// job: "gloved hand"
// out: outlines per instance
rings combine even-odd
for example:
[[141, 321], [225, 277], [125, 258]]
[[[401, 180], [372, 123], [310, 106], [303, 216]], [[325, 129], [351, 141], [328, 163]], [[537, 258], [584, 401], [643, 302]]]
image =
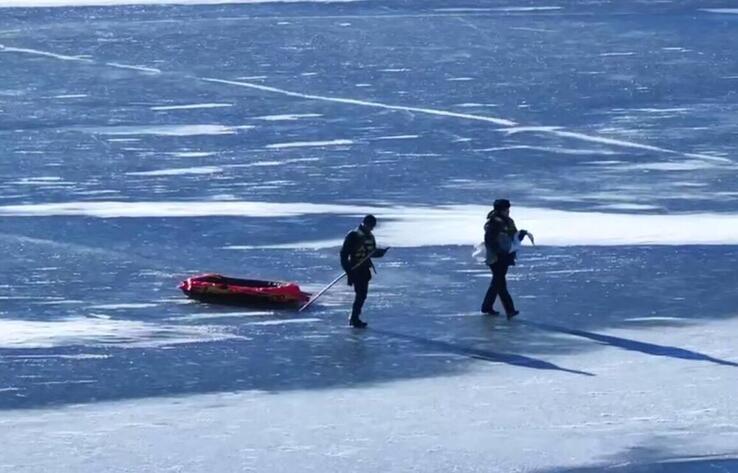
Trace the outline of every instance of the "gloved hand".
[[347, 282], [348, 286], [353, 286], [354, 280], [353, 282], [352, 274], [349, 270], [347, 273]]
[[385, 248], [377, 248], [372, 255], [374, 257], [378, 258], [382, 258], [386, 253], [389, 248], [389, 247]]
[[528, 233], [527, 230], [523, 230], [525, 229], [518, 231], [518, 237], [519, 241], [523, 241], [523, 240]]

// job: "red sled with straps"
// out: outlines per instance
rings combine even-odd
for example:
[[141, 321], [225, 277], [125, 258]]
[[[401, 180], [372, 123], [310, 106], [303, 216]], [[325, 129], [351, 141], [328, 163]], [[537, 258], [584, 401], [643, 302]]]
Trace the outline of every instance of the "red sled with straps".
[[311, 294], [302, 291], [298, 285], [294, 283], [241, 279], [228, 277], [217, 274], [204, 274], [190, 277], [180, 283], [179, 288], [187, 297], [203, 302], [232, 305], [249, 306], [268, 306], [288, 308], [298, 308], [307, 302], [310, 298]]

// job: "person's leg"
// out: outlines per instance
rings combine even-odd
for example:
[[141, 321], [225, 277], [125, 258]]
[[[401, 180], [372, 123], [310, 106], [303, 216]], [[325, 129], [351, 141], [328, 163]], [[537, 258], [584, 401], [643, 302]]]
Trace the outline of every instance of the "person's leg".
[[495, 276], [494, 265], [489, 265], [490, 269], [493, 275], [489, 286], [484, 298], [481, 309], [481, 313], [491, 314], [495, 314], [493, 307], [498, 294], [496, 285], [495, 284]]
[[359, 317], [362, 311], [363, 305], [368, 295], [369, 279], [365, 278], [361, 278], [353, 281], [353, 285], [355, 292], [355, 297], [352, 309], [351, 317], [349, 321], [351, 325], [359, 325], [363, 324]]
[[494, 279], [499, 297], [509, 318], [518, 314], [514, 305], [513, 300], [507, 288], [506, 276], [508, 271], [509, 265], [505, 264], [500, 264], [493, 268]]

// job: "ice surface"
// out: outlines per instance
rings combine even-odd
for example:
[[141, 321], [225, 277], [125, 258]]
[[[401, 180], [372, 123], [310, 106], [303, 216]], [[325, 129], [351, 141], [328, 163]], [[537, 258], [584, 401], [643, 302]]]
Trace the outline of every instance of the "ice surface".
[[188, 124], [186, 125], [152, 126], [122, 126], [110, 127], [90, 128], [79, 130], [90, 133], [104, 135], [147, 135], [170, 136], [222, 135], [236, 133], [236, 128], [215, 124]]
[[232, 104], [222, 103], [204, 103], [200, 104], [191, 104], [175, 105], [157, 106], [151, 107], [152, 110], [159, 111], [188, 110], [200, 109], [221, 108], [234, 106]]
[[0, 319], [0, 349], [15, 348], [46, 348], [74, 345], [97, 347], [109, 345], [133, 347], [154, 347], [175, 344], [201, 342], [235, 338], [240, 338], [219, 328], [205, 327], [170, 326], [125, 320], [116, 320], [94, 317], [90, 318], [73, 318], [47, 322]]
[[414, 139], [419, 138], [419, 135], [391, 135], [389, 136], [382, 136], [374, 138], [372, 139], [377, 140], [399, 140]]
[[117, 68], [133, 70], [146, 73], [161, 74], [161, 70], [154, 68], [142, 66], [134, 65], [130, 65], [110, 62], [105, 65]]
[[307, 3], [321, 3], [330, 4], [351, 3], [361, 0], [1, 0], [0, 7], [18, 7], [22, 8], [57, 7], [98, 6], [135, 5], [163, 5], [168, 4], [185, 5], [189, 4], [196, 5], [243, 4], [254, 4]]
[[[0, 206], [0, 216], [86, 216], [102, 218], [203, 217], [223, 216], [267, 218], [327, 215], [359, 217], [369, 213], [377, 215], [381, 220], [377, 231], [386, 245], [408, 247], [455, 245], [473, 245], [481, 239], [483, 226], [489, 207], [480, 205], [425, 207], [383, 207], [306, 203], [251, 202], [229, 200], [201, 202], [74, 202]], [[723, 245], [738, 244], [738, 214], [726, 213], [640, 214], [593, 212], [574, 212], [543, 208], [515, 208], [513, 214], [519, 226], [541, 235], [539, 243], [545, 245], [570, 246], [575, 245], [687, 245], [714, 244]], [[137, 175], [152, 176], [187, 174], [210, 174], [219, 170], [207, 168], [185, 168], [137, 173]], [[254, 246], [232, 246], [228, 248], [324, 248], [326, 241], [311, 242], [298, 241], [290, 244]], [[619, 202], [606, 207], [627, 210], [647, 210], [653, 207]], [[691, 225], [698, 220], [701, 225]]]
[[128, 172], [127, 175], [140, 176], [171, 176], [182, 175], [215, 174], [223, 171], [223, 168], [215, 166], [204, 166], [200, 167], [179, 168], [155, 170], [155, 171]]
[[738, 8], [706, 8], [700, 10], [708, 12], [712, 13], [729, 14], [738, 14]]
[[276, 143], [270, 144], [265, 147], [268, 149], [284, 149], [289, 148], [312, 147], [344, 146], [353, 144], [353, 140], [343, 139], [333, 139], [335, 140], [317, 141], [302, 141], [298, 142]]
[[[670, 472], [738, 471], [736, 390], [738, 279], [738, 190], [734, 172], [738, 142], [734, 5], [716, 1], [447, 2], [239, 2], [238, 6], [185, 0], [169, 6], [134, 0], [0, 1], [5, 6], [104, 5], [109, 7], [4, 9], [0, 15], [0, 144], [0, 471], [359, 472]], [[378, 215], [377, 244], [393, 246], [377, 266], [364, 314], [370, 328], [359, 332], [346, 327], [353, 290], [342, 280], [306, 312], [203, 304], [186, 298], [176, 285], [190, 275], [204, 272], [295, 283], [314, 294], [341, 273], [337, 246], [368, 211]], [[540, 246], [523, 246], [508, 283], [521, 313], [515, 320], [478, 314], [491, 272], [470, 256], [493, 200], [508, 196], [518, 226], [533, 231]]]
[[291, 121], [298, 120], [302, 118], [314, 118], [321, 117], [321, 114], [313, 114], [308, 113], [304, 114], [286, 114], [270, 115], [258, 117], [255, 117], [256, 119], [268, 121]]

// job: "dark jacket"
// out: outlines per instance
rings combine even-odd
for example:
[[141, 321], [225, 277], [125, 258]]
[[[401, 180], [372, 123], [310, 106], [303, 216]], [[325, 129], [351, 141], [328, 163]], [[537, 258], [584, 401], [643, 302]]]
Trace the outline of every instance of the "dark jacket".
[[360, 225], [357, 229], [350, 231], [345, 238], [340, 253], [341, 265], [344, 270], [350, 277], [371, 279], [371, 269], [374, 268], [371, 257], [366, 257], [376, 250], [376, 242], [372, 232]]
[[515, 222], [510, 217], [506, 217], [493, 211], [488, 215], [488, 219], [484, 226], [485, 234], [484, 240], [487, 253], [486, 261], [488, 265], [496, 262], [500, 262], [510, 265], [515, 265], [516, 252], [510, 252], [512, 244], [517, 232]]

